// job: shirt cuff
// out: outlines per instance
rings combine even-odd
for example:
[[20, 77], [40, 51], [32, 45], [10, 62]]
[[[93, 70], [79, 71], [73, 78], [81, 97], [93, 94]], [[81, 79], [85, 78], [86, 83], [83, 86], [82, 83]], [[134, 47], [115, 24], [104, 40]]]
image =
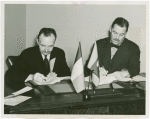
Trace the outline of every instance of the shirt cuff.
[[26, 82], [33, 79], [33, 75], [31, 73], [26, 79], [24, 82]]

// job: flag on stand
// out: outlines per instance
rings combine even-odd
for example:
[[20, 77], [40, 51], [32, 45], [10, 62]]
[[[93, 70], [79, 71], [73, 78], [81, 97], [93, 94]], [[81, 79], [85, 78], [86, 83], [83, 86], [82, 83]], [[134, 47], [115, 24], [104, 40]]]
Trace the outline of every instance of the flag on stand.
[[95, 42], [94, 46], [90, 59], [88, 63], [88, 66], [87, 66], [92, 72], [93, 70], [92, 75], [92, 81], [96, 87], [97, 86], [98, 86], [100, 82], [100, 80], [99, 76], [100, 78], [99, 73], [99, 65], [98, 54], [96, 42]]
[[79, 45], [75, 60], [75, 61], [72, 71], [71, 76], [71, 80], [77, 93], [78, 93], [85, 89], [84, 76], [83, 63], [82, 56], [81, 45], [79, 41]]

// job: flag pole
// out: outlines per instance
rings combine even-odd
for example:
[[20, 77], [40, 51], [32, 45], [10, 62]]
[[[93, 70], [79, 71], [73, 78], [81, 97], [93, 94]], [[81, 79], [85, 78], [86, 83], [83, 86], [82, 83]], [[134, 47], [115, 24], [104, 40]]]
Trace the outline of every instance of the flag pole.
[[90, 76], [90, 80], [93, 90], [94, 95], [96, 93], [95, 88], [95, 86], [93, 82], [92, 81], [92, 74], [94, 70], [91, 70]]
[[92, 80], [92, 76], [91, 78], [92, 74], [92, 71], [90, 70], [89, 82], [88, 83], [87, 93], [88, 95], [89, 87], [89, 86]]
[[[81, 40], [79, 35], [78, 39], [79, 43], [79, 48], [80, 46], [81, 50], [82, 62], [83, 64], [83, 58], [81, 45]], [[85, 82], [84, 69], [84, 63], [83, 65], [83, 71], [84, 81]], [[86, 85], [85, 87], [85, 92], [86, 90]], [[84, 83], [84, 84], [85, 84], [86, 83]]]
[[[95, 91], [95, 86], [92, 81], [93, 90], [94, 94], [97, 92]], [[96, 40], [95, 40], [95, 45], [97, 45], [96, 42], [97, 41], [98, 37], [96, 33], [95, 38]], [[99, 74], [99, 80], [100, 80], [100, 74]], [[98, 64], [99, 67], [101, 66]], [[99, 59], [98, 59], [99, 60]], [[99, 63], [99, 62], [98, 62]]]
[[[89, 91], [89, 84], [91, 83], [94, 93], [95, 95], [95, 88], [92, 81], [92, 74], [94, 70], [90, 70], [90, 73], [88, 85], [88, 91]], [[88, 92], [87, 92], [87, 93], [88, 93]]]

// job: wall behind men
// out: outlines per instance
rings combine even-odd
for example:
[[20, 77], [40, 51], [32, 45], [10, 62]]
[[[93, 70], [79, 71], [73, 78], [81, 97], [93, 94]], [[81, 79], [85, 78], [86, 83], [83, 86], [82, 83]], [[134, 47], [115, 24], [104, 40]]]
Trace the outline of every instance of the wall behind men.
[[[23, 50], [25, 49], [26, 45], [26, 5], [14, 4], [6, 4], [5, 7], [5, 11], [4, 18], [5, 16], [4, 31], [5, 32], [4, 39], [4, 47], [5, 57], [4, 61], [6, 61], [6, 58], [9, 56], [15, 56], [19, 55], [22, 51]], [[8, 68], [5, 62], [4, 65], [4, 73]]]
[[81, 41], [83, 57], [84, 64], [89, 56], [90, 50], [95, 40], [106, 37], [111, 24], [112, 24], [113, 20], [118, 17], [123, 17], [129, 21], [130, 25], [129, 32], [127, 36], [129, 39], [137, 43], [139, 46], [141, 50], [141, 72], [146, 71], [146, 46], [145, 48], [146, 40], [146, 7], [143, 5], [97, 5], [76, 5], [70, 4], [66, 5], [54, 4], [43, 5], [45, 4], [40, 5], [40, 4], [35, 5], [27, 4], [26, 7], [26, 48], [29, 47], [33, 46], [34, 42], [41, 28], [46, 27], [50, 27], [55, 29], [57, 33], [58, 37], [57, 39], [56, 46], [61, 48], [65, 51], [66, 55], [67, 62], [71, 70], [73, 65], [75, 58], [78, 46], [78, 37], [80, 37]]

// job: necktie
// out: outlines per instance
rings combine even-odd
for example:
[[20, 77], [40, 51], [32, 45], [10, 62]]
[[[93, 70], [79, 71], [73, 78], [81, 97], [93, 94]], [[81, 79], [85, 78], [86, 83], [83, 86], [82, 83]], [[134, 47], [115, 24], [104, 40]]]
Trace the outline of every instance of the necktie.
[[119, 47], [119, 46], [112, 43], [111, 42], [111, 47], [114, 47], [118, 49]]
[[50, 71], [49, 60], [48, 62], [47, 55], [45, 55], [44, 63], [45, 65], [45, 74], [43, 75], [47, 76]]

